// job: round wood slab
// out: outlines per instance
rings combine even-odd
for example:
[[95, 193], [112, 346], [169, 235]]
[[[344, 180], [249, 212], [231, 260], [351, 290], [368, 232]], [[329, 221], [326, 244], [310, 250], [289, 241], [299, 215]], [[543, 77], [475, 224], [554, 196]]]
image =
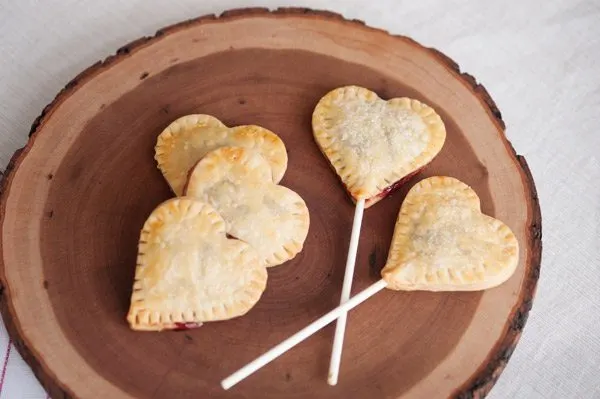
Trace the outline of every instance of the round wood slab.
[[[534, 183], [524, 159], [516, 155], [505, 135], [500, 113], [485, 89], [440, 52], [328, 12], [299, 9], [247, 9], [202, 17], [158, 31], [154, 37], [141, 39], [119, 49], [115, 55], [94, 65], [70, 82], [34, 123], [28, 146], [15, 154], [5, 175], [1, 201], [2, 313], [13, 341], [53, 398], [399, 398], [482, 397], [489, 391], [510, 357], [526, 321], [538, 279], [541, 251], [541, 218]], [[190, 113], [210, 113], [229, 125], [259, 124], [279, 134], [289, 150], [289, 167], [282, 184], [296, 190], [306, 201], [311, 213], [311, 226], [303, 252], [285, 265], [269, 270], [268, 287], [259, 303], [244, 317], [224, 322], [209, 323], [194, 331], [151, 333], [130, 331], [125, 319], [131, 292], [140, 227], [153, 208], [172, 195], [152, 159], [156, 136], [175, 118]], [[319, 98], [332, 88], [350, 84], [366, 86], [384, 98], [411, 96], [432, 105], [441, 115], [449, 131], [445, 147], [435, 161], [394, 195], [366, 210], [353, 289], [354, 294], [376, 281], [385, 262], [397, 213], [408, 188], [424, 177], [439, 174], [457, 177], [473, 187], [481, 197], [484, 212], [502, 220], [512, 228], [520, 242], [520, 263], [514, 276], [502, 286], [483, 292], [445, 293], [384, 291], [350, 312], [339, 385], [333, 388], [325, 384], [333, 334], [332, 324], [227, 392], [221, 389], [219, 381], [338, 304], [354, 207], [312, 138], [311, 113]]]

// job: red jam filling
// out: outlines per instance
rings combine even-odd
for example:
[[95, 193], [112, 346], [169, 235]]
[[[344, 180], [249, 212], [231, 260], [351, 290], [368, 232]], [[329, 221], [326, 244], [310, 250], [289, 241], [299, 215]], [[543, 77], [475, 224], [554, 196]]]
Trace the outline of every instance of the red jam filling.
[[192, 329], [202, 326], [202, 323], [188, 322], [176, 322], [174, 327], [173, 330], [178, 331], [180, 331]]
[[381, 192], [377, 195], [377, 197], [382, 198], [384, 198], [388, 196], [398, 189], [399, 189], [402, 184], [403, 184], [405, 179], [400, 179], [402, 180], [398, 181], [387, 187]]
[[381, 199], [385, 198], [390, 195], [397, 190], [411, 178], [422, 170], [422, 168], [415, 171], [396, 182], [387, 187], [374, 197], [371, 198], [376, 199]]

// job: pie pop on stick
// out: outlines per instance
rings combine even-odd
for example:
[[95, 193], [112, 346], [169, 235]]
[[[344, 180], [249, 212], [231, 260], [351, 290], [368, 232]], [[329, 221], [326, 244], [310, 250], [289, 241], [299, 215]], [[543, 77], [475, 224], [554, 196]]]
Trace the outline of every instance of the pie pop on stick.
[[[315, 139], [322, 153], [326, 156], [356, 205], [340, 301], [341, 304], [349, 299], [364, 209], [383, 199], [432, 160], [442, 148], [446, 137], [445, 127], [439, 115], [430, 107], [416, 100], [407, 98], [395, 98], [385, 102], [370, 90], [356, 86], [347, 86], [332, 90], [320, 99], [313, 113], [312, 125]], [[343, 315], [337, 321], [327, 382], [334, 386], [337, 382], [347, 316]]]
[[401, 207], [397, 220], [387, 261], [381, 273], [382, 279], [301, 330], [222, 381], [223, 388], [228, 389], [334, 320], [386, 287], [393, 290], [462, 291], [484, 290], [501, 284], [514, 273], [519, 260], [519, 246], [516, 238], [510, 228], [500, 221], [481, 213], [479, 198], [469, 186], [454, 178], [436, 176], [421, 181], [410, 190]]

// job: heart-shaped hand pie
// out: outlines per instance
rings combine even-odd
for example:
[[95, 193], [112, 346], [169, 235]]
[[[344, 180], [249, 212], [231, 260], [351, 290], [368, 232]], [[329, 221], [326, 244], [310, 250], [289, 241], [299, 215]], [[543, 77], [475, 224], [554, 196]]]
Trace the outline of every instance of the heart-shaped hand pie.
[[220, 121], [212, 116], [200, 114], [194, 114], [178, 118], [165, 128], [158, 137], [155, 149], [155, 158], [159, 168], [175, 194], [182, 195], [189, 171], [199, 160], [212, 150], [224, 146], [236, 146], [256, 150], [271, 164], [272, 181], [277, 183], [282, 179], [287, 167], [288, 158], [283, 141], [274, 133], [264, 128], [253, 125], [245, 125], [229, 128]]
[[212, 205], [223, 217], [227, 224], [227, 233], [246, 242], [256, 249], [262, 262], [268, 267], [278, 265], [292, 259], [302, 250], [309, 229], [309, 214], [306, 204], [298, 194], [291, 190], [260, 177], [259, 169], [269, 170], [269, 163], [263, 159], [261, 164], [260, 160], [247, 149], [239, 147], [222, 147], [206, 155], [191, 171], [185, 193], [186, 196], [194, 197]]
[[241, 147], [233, 147], [225, 146], [210, 152], [195, 165], [190, 170], [187, 182], [183, 192], [196, 192], [203, 189], [204, 187], [213, 186], [224, 181], [229, 181], [233, 184], [239, 184], [245, 181], [256, 181], [272, 183], [272, 177], [271, 166], [259, 153], [245, 149]]
[[469, 186], [454, 178], [437, 176], [423, 180], [411, 188], [402, 205], [398, 216], [387, 262], [381, 273], [389, 288], [400, 290], [463, 291], [482, 290], [496, 286], [507, 280], [514, 272], [518, 263], [519, 249], [517, 240], [510, 228], [500, 221], [481, 213], [479, 197]]
[[446, 131], [441, 117], [430, 107], [416, 100], [407, 98], [395, 98], [388, 101], [382, 100], [372, 91], [356, 86], [346, 86], [331, 91], [320, 100], [314, 110], [312, 122], [314, 137], [319, 147], [328, 159], [354, 201], [365, 198], [365, 208], [373, 205], [427, 164], [439, 153], [445, 141]]
[[179, 329], [209, 321], [224, 320], [243, 315], [259, 300], [266, 286], [267, 272], [254, 249], [244, 242], [226, 237], [225, 222], [212, 207], [196, 199], [183, 197], [168, 200], [157, 207], [146, 220], [140, 235], [137, 263], [130, 308], [127, 318], [132, 330], [150, 330]]

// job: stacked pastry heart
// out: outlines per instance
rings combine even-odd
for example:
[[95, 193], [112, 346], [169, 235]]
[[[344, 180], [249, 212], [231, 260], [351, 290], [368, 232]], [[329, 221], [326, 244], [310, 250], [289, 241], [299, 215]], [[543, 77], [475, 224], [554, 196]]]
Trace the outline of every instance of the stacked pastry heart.
[[293, 258], [302, 250], [309, 226], [309, 214], [305, 202], [296, 192], [279, 185], [287, 167], [287, 154], [284, 144], [276, 134], [259, 126], [248, 125], [229, 128], [217, 119], [207, 115], [188, 115], [175, 120], [158, 137], [155, 156], [158, 166], [177, 198], [170, 199], [157, 207], [146, 221], [141, 233], [135, 279], [128, 318], [131, 328], [137, 330], [157, 330], [191, 328], [207, 321], [225, 320], [245, 314], [257, 303], [266, 287], [267, 268], [279, 265]]

